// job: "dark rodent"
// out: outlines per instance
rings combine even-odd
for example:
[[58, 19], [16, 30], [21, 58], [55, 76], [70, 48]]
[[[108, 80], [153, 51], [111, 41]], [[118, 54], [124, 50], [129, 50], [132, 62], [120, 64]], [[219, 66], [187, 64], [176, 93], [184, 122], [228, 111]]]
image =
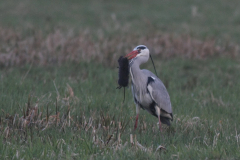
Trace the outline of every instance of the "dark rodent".
[[118, 85], [117, 89], [122, 89], [120, 88], [124, 87], [124, 97], [123, 102], [125, 99], [125, 87], [129, 86], [128, 85], [129, 79], [129, 62], [127, 58], [122, 56], [118, 59], [119, 68], [118, 66], [119, 70], [118, 75], [119, 76], [118, 83], [119, 87]]
[[121, 87], [126, 87], [128, 86], [129, 78], [129, 62], [127, 58], [122, 56], [118, 59], [119, 69], [118, 75], [119, 77], [118, 81], [119, 87], [118, 86], [119, 90]]

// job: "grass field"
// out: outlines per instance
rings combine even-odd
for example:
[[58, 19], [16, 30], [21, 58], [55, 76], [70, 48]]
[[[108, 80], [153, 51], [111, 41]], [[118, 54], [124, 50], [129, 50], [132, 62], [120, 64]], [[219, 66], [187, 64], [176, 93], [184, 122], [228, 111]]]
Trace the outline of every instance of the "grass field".
[[231, 0], [230, 2], [226, 0], [213, 0], [210, 2], [206, 0], [198, 1], [199, 0], [169, 1], [160, 1], [155, 0], [151, 1], [143, 0], [139, 1], [133, 0], [128, 1], [124, 0], [120, 2], [106, 0], [96, 1], [97, 0], [80, 1], [72, 0], [67, 2], [62, 0], [60, 1], [55, 0], [45, 1], [37, 1], [33, 2], [29, 0], [23, 0], [17, 3], [13, 0], [6, 1], [0, 1], [0, 24], [6, 27], [10, 26], [22, 30], [29, 31], [29, 29], [40, 29], [46, 32], [58, 27], [68, 30], [70, 29], [81, 30], [89, 28], [95, 31], [102, 30], [107, 33], [112, 33], [115, 35], [120, 32], [122, 29], [141, 34], [145, 34], [149, 32], [154, 32], [158, 31], [182, 34], [189, 34], [197, 37], [204, 38], [212, 37], [236, 41], [239, 42], [240, 32], [239, 34], [240, 26], [240, 11], [239, 13], [240, 3], [238, 0]]
[[[0, 1], [0, 137], [0, 159], [7, 159], [176, 159], [240, 159], [239, 145], [240, 135], [240, 104], [239, 100], [240, 94], [240, 64], [238, 44], [240, 36], [240, 2], [235, 0], [191, 1], [185, 0], [176, 2], [170, 1], [110, 1], [106, 0], [98, 1], [91, 0], [87, 1], [34, 1], [24, 0], [18, 3], [11, 1]], [[148, 45], [153, 55], [158, 74], [168, 89], [172, 101], [174, 119], [171, 127], [164, 126], [163, 133], [159, 132], [157, 119], [141, 109], [138, 129], [134, 133], [135, 107], [130, 88], [126, 89], [126, 97], [123, 103], [123, 90], [116, 90], [118, 77], [117, 61], [118, 57], [127, 53], [139, 43]], [[153, 71], [153, 65], [149, 62], [141, 67]]]

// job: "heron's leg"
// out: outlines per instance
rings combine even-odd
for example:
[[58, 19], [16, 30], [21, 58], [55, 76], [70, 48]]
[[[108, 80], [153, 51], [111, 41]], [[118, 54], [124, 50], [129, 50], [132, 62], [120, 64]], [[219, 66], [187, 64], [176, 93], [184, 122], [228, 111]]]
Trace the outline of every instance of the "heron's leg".
[[162, 127], [160, 119], [160, 116], [158, 116], [159, 122], [159, 128], [162, 133]]
[[136, 105], [136, 118], [134, 128], [134, 130], [136, 130], [138, 122], [138, 118], [140, 109], [139, 105]]
[[162, 133], [162, 127], [160, 117], [161, 112], [159, 107], [157, 106], [155, 106], [156, 113], [158, 117], [159, 123], [159, 129]]

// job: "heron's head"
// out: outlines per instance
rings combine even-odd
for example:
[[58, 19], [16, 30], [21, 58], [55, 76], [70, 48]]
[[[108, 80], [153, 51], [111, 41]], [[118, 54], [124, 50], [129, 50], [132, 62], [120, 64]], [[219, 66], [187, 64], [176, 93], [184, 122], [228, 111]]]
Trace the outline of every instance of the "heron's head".
[[137, 58], [141, 59], [143, 62], [143, 63], [147, 61], [149, 58], [149, 49], [144, 45], [138, 45], [138, 46], [134, 48], [132, 52], [131, 52], [124, 57], [126, 57], [130, 60]]

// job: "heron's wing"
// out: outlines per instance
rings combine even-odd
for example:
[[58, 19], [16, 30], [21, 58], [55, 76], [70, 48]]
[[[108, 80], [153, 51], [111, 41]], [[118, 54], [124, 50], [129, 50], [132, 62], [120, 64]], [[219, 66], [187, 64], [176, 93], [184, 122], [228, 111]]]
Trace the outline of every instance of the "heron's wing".
[[172, 109], [171, 104], [170, 97], [165, 86], [164, 85], [162, 81], [151, 72], [147, 70], [143, 70], [144, 73], [148, 75], [147, 89], [155, 103], [157, 103], [159, 107], [168, 113], [172, 113]]

